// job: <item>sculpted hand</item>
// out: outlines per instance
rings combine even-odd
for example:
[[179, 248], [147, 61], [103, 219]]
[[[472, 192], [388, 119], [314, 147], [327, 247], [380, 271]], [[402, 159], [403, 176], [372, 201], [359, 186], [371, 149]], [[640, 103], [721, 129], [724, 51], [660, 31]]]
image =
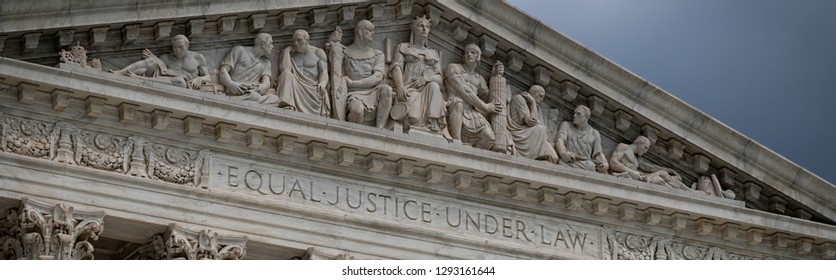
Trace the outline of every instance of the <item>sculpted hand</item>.
[[203, 79], [201, 78], [196, 78], [189, 81], [189, 88], [194, 89], [198, 89], [200, 85], [204, 84], [203, 83]]
[[523, 92], [522, 95], [522, 96], [527, 102], [531, 104], [531, 103], [535, 103], [535, 101], [531, 95], [527, 92]]
[[527, 117], [526, 117], [524, 121], [529, 125], [531, 126], [535, 126], [539, 124], [539, 120], [538, 119], [534, 117], [529, 116]]
[[258, 90], [259, 93], [264, 94], [269, 88], [269, 83], [259, 83]]
[[571, 163], [575, 161], [575, 157], [574, 153], [570, 152], [560, 152], [559, 155], [560, 159], [567, 163]]
[[494, 102], [489, 104], [485, 104], [488, 106], [485, 109], [486, 112], [496, 114], [501, 112], [502, 110], [502, 103], [498, 101], [496, 101]]
[[628, 170], [627, 172], [629, 176], [633, 179], [638, 180], [642, 180], [643, 178], [640, 173], [634, 170]]
[[229, 91], [235, 96], [239, 96], [244, 95], [247, 90], [246, 86], [241, 84], [241, 83], [234, 82], [234, 81], [230, 83], [228, 90]]
[[318, 92], [325, 94], [327, 94], [327, 89], [326, 91], [327, 87], [326, 84], [318, 84], [317, 91], [318, 89]]
[[397, 85], [395, 88], [397, 100], [401, 102], [405, 102], [407, 97], [406, 92], [407, 94], [407, 91], [405, 87], [401, 85]]

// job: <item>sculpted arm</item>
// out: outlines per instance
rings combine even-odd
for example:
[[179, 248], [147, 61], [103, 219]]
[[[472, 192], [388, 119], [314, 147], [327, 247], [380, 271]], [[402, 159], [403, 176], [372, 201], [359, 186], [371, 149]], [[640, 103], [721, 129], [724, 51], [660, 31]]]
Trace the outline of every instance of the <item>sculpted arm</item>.
[[292, 71], [292, 65], [290, 56], [290, 52], [292, 47], [286, 47], [281, 51], [279, 65], [279, 73], [286, 71]]
[[209, 76], [209, 74], [206, 61], [203, 55], [199, 53], [195, 53], [195, 58], [198, 62], [198, 66], [197, 68], [198, 72], [198, 76], [190, 81], [190, 87], [194, 89], [198, 88], [201, 84], [206, 83], [211, 83], [211, 79]]
[[568, 138], [567, 132], [565, 131], [569, 128], [566, 126], [571, 125], [567, 122], [563, 122], [559, 127], [556, 138], [556, 142], [555, 147], [558, 153], [560, 159], [565, 162], [570, 163], [575, 161], [575, 154], [566, 148], [565, 142]]
[[632, 178], [637, 180], [641, 180], [642, 178], [641, 174], [636, 170], [631, 169], [624, 164], [623, 162], [627, 153], [632, 153], [628, 145], [622, 143], [617, 145], [611, 156], [609, 169], [614, 173], [622, 173], [626, 172]]
[[522, 97], [525, 99], [526, 106], [529, 108], [528, 113], [523, 119], [527, 126], [532, 127], [537, 125], [540, 123], [538, 118], [539, 114], [539, 109], [536, 102], [529, 92], [524, 92]]
[[606, 173], [609, 168], [609, 165], [606, 158], [603, 153], [601, 146], [601, 137], [598, 131], [594, 131], [595, 138], [594, 142], [593, 153], [593, 160], [596, 164], [596, 171], [602, 173]]
[[236, 47], [231, 50], [221, 62], [221, 65], [219, 70], [218, 77], [220, 83], [224, 85], [228, 94], [238, 96], [243, 95], [246, 90], [246, 87], [232, 80], [229, 73], [232, 70], [236, 60], [236, 55], [240, 49], [239, 47]]
[[443, 80], [441, 68], [441, 64], [440, 60], [436, 60], [434, 64], [432, 65], [432, 69], [434, 73], [426, 82], [435, 82], [439, 84], [440, 86], [443, 82]]
[[327, 57], [325, 53], [322, 49], [316, 48], [315, 54], [317, 57], [317, 66], [319, 70], [319, 76], [318, 83], [320, 92], [324, 93], [326, 88], [329, 81], [329, 72], [328, 68]]
[[638, 165], [639, 170], [649, 173], [651, 173], [659, 171], [664, 171], [672, 175], [677, 175], [678, 177], [678, 173], [674, 171], [674, 170], [670, 168], [666, 168], [643, 160], [639, 160], [639, 167]]
[[383, 80], [384, 62], [382, 53], [378, 53], [375, 57], [375, 64], [372, 70], [372, 75], [358, 80], [352, 80], [346, 77], [347, 86], [352, 87], [370, 88], [380, 84]]
[[478, 96], [479, 89], [475, 86], [468, 83], [465, 78], [461, 70], [458, 66], [452, 65], [454, 66], [448, 68], [445, 74], [450, 85], [459, 95], [464, 101], [481, 111], [488, 111], [488, 105], [481, 100]]
[[397, 51], [394, 59], [391, 66], [390, 74], [394, 83], [395, 87], [395, 92], [398, 100], [406, 100], [406, 95], [407, 91], [404, 86], [403, 75], [403, 70], [404, 58], [403, 54], [399, 51]]

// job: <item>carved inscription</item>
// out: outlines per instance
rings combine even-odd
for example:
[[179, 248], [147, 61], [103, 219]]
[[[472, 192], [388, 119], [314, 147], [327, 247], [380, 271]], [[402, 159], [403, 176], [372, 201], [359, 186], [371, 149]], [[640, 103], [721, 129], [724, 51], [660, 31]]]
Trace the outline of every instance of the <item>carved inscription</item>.
[[561, 220], [529, 215], [525, 216], [506, 211], [472, 207], [456, 202], [447, 202], [431, 198], [424, 198], [406, 193], [399, 193], [390, 188], [374, 187], [356, 182], [347, 182], [342, 179], [330, 179], [320, 175], [302, 175], [297, 172], [277, 167], [260, 167], [213, 156], [210, 161], [210, 185], [213, 190], [226, 190], [237, 193], [262, 196], [297, 203], [304, 203], [342, 212], [409, 224], [459, 235], [465, 235], [475, 238], [486, 239], [486, 242], [509, 242], [523, 244], [545, 250], [558, 250], [562, 253], [582, 254], [589, 258], [600, 258], [597, 230], [589, 228], [583, 228]]

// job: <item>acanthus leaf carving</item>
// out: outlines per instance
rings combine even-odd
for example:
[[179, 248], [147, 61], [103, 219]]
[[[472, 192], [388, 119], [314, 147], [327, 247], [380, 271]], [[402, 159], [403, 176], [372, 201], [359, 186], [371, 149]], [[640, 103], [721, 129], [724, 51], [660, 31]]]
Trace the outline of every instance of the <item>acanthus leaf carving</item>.
[[53, 206], [23, 198], [21, 208], [8, 211], [5, 220], [11, 225], [8, 229], [0, 233], [3, 249], [0, 256], [4, 259], [21, 259], [38, 260], [47, 259], [70, 260], [82, 260], [93, 259], [94, 248], [88, 240], [97, 240], [103, 229], [104, 212], [89, 212], [75, 211], [73, 207], [62, 204]]
[[137, 249], [135, 254], [130, 258], [148, 260], [168, 260], [172, 259], [191, 260], [239, 260], [243, 258], [246, 253], [246, 248], [247, 236], [230, 236], [220, 235], [216, 232], [209, 230], [194, 231], [178, 226], [175, 224], [170, 224], [168, 229], [165, 234], [157, 234], [152, 237], [150, 242]]
[[669, 238], [660, 236], [648, 237], [629, 233], [613, 231], [608, 231], [606, 236], [609, 253], [605, 254], [605, 258], [616, 260], [724, 260], [728, 259], [743, 260], [758, 259], [757, 257], [731, 253], [724, 249], [719, 247], [703, 247], [675, 242]]

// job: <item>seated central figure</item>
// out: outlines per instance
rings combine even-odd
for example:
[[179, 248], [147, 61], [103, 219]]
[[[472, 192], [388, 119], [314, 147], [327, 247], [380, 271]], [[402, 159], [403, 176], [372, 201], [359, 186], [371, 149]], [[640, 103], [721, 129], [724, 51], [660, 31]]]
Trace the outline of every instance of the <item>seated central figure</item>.
[[391, 75], [395, 86], [396, 100], [407, 103], [408, 108], [406, 116], [408, 125], [412, 127], [426, 128], [433, 132], [439, 132], [447, 126], [444, 117], [444, 100], [441, 91], [442, 78], [441, 74], [440, 57], [438, 51], [428, 48], [428, 37], [430, 30], [430, 21], [425, 17], [415, 18], [412, 24], [411, 41], [399, 44], [391, 68]]

